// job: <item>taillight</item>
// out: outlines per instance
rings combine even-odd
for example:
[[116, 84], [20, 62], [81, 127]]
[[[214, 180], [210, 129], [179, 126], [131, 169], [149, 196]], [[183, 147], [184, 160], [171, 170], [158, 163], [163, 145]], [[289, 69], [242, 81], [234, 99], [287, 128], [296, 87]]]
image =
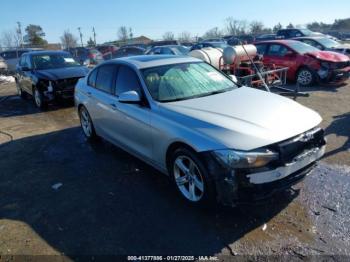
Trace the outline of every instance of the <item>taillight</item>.
[[94, 59], [95, 58], [95, 54], [91, 53], [90, 52], [89, 57], [90, 59]]

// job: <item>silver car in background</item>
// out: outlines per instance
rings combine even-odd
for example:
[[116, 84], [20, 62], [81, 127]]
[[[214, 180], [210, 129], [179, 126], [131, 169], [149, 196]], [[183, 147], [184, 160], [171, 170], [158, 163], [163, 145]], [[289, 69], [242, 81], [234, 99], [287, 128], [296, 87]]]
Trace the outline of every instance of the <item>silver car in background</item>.
[[111, 60], [98, 66], [90, 72], [88, 76], [78, 82], [75, 91], [75, 100], [83, 131], [87, 138], [92, 139], [100, 136], [146, 162], [170, 177], [180, 194], [190, 203], [197, 205], [205, 205], [217, 202], [227, 205], [234, 206], [243, 202], [253, 202], [267, 197], [298, 182], [310, 172], [318, 159], [325, 153], [325, 143], [323, 130], [317, 127], [322, 119], [317, 113], [291, 100], [278, 95], [246, 87], [238, 87], [230, 78], [210, 65], [191, 57], [159, 56], [138, 56]]

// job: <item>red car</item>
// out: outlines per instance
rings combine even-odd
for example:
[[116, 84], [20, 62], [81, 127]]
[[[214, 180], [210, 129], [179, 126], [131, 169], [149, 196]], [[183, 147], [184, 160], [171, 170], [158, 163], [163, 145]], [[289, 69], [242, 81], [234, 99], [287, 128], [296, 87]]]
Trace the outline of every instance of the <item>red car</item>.
[[310, 86], [316, 82], [329, 83], [341, 83], [345, 81], [349, 78], [350, 66], [350, 60], [348, 56], [342, 54], [329, 51], [321, 51], [316, 48], [301, 42], [293, 40], [273, 40], [269, 41], [264, 41], [255, 44], [260, 55], [263, 55], [263, 63], [266, 65], [274, 65], [277, 67], [288, 67], [287, 80], [296, 81], [303, 86]]

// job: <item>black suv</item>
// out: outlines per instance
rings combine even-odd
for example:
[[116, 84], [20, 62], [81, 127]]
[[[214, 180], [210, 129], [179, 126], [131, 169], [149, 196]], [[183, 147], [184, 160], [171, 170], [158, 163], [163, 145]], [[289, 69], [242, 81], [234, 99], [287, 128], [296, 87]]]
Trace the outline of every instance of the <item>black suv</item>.
[[18, 95], [25, 99], [28, 94], [32, 96], [36, 106], [42, 109], [46, 107], [50, 101], [52, 101], [56, 98], [73, 98], [75, 86], [79, 79], [85, 76], [88, 72], [88, 68], [79, 64], [68, 52], [58, 51], [36, 51], [34, 52], [24, 53], [21, 57], [19, 63], [18, 63], [15, 77]]

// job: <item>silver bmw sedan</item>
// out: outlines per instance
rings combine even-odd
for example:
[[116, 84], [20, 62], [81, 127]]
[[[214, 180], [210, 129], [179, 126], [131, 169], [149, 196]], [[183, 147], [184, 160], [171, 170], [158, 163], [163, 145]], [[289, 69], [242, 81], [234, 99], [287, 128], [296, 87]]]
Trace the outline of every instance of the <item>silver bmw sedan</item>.
[[255, 202], [270, 196], [275, 192], [283, 190], [300, 181], [309, 174], [318, 159], [325, 153], [325, 143], [323, 130], [318, 126], [322, 120], [318, 113], [282, 96], [247, 87], [238, 87], [229, 77], [203, 61], [194, 58], [157, 55], [159, 56], [138, 56], [111, 60], [96, 67], [84, 78], [77, 83], [75, 90], [75, 101], [84, 134], [89, 140], [101, 137], [141, 159], [170, 177], [181, 196], [194, 205], [204, 206], [215, 203], [233, 206], [243, 202]]

